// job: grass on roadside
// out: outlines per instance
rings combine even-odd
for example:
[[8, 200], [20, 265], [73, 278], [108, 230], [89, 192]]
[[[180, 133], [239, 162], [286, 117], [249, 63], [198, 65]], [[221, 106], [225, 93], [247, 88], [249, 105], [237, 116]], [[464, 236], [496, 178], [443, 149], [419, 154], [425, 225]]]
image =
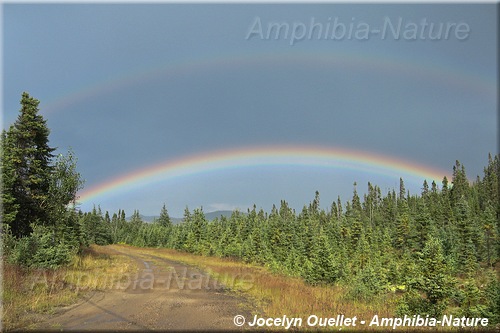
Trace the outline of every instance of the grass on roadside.
[[27, 269], [4, 262], [3, 267], [3, 311], [2, 315], [3, 329], [8, 330], [23, 327], [30, 324], [40, 313], [52, 313], [57, 307], [65, 306], [75, 303], [79, 297], [90, 291], [106, 289], [115, 285], [127, 273], [131, 273], [137, 270], [136, 264], [128, 257], [120, 255], [105, 247], [93, 245], [80, 255], [74, 257], [72, 262], [68, 266], [53, 270], [43, 270]]

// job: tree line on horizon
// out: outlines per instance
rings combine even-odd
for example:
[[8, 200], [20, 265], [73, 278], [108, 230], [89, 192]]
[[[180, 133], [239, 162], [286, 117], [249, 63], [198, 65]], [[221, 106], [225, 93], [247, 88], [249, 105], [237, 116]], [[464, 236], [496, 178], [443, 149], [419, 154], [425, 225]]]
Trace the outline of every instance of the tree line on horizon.
[[454, 164], [451, 183], [445, 176], [440, 184], [423, 182], [421, 194], [409, 194], [401, 178], [398, 191], [392, 189], [383, 195], [379, 186], [369, 183], [366, 194], [360, 196], [355, 182], [351, 199], [343, 202], [339, 196], [326, 210], [320, 208], [320, 194], [316, 192], [313, 200], [299, 211], [292, 210], [284, 199], [268, 213], [254, 206], [246, 212], [234, 211], [231, 216], [207, 220], [201, 208], [185, 209], [182, 223], [174, 225], [164, 204], [155, 223], [144, 223], [137, 209], [128, 220], [123, 209], [111, 214], [97, 207], [90, 212], [83, 212], [75, 207], [76, 193], [83, 183], [76, 169], [76, 159], [71, 152], [54, 157], [48, 142], [49, 131], [43, 118], [38, 113], [38, 101], [23, 93], [19, 118], [8, 130], [2, 133], [2, 224], [4, 260], [26, 267], [39, 268], [54, 268], [68, 263], [71, 257], [90, 244], [102, 245], [120, 243], [143, 247], [163, 247], [200, 255], [234, 259], [267, 267], [274, 272], [300, 278], [313, 285], [344, 285], [351, 299], [369, 301], [388, 293], [401, 292], [397, 307], [398, 314], [418, 314], [438, 317], [446, 311], [460, 316], [489, 318], [492, 324], [500, 323], [500, 283], [498, 277], [498, 266], [500, 255], [500, 204], [499, 191], [500, 155], [489, 155], [484, 174], [469, 182], [463, 165], [458, 161]]

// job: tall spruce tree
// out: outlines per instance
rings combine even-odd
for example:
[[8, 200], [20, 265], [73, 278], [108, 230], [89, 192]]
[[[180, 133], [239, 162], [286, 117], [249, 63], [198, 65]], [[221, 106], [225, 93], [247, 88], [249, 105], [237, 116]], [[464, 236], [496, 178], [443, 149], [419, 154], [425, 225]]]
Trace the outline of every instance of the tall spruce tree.
[[21, 107], [18, 118], [3, 137], [2, 148], [2, 177], [4, 182], [2, 198], [5, 202], [4, 209], [5, 222], [9, 224], [13, 234], [18, 238], [30, 234], [32, 223], [45, 224], [49, 223], [49, 211], [48, 207], [50, 203], [49, 191], [51, 184], [52, 161], [54, 148], [49, 147], [49, 135], [50, 131], [47, 126], [46, 121], [38, 112], [39, 101], [31, 97], [28, 93], [24, 92], [20, 103]]
[[469, 185], [465, 171], [464, 167], [457, 159], [454, 167], [453, 165], [453, 175], [452, 182], [453, 186], [450, 191], [450, 195], [451, 199], [453, 205], [456, 205], [462, 197], [467, 197], [469, 193]]
[[159, 224], [164, 227], [171, 227], [172, 225], [172, 223], [169, 215], [165, 204], [164, 204], [160, 212], [160, 215], [158, 221]]
[[448, 302], [448, 297], [451, 296], [455, 281], [449, 274], [451, 270], [446, 262], [441, 243], [438, 239], [431, 236], [427, 241], [422, 252], [420, 266], [421, 264], [421, 281], [418, 287], [421, 291], [425, 293], [426, 313], [433, 317], [437, 317], [441, 316]]

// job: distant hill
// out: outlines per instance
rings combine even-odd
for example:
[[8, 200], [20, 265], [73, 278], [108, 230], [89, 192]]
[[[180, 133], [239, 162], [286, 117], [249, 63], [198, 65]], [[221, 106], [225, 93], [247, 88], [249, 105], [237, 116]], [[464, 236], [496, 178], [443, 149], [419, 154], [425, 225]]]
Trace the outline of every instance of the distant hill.
[[[155, 219], [159, 217], [160, 216], [147, 216], [140, 214], [140, 217], [142, 221], [146, 222], [150, 223], [148, 222], [153, 222], [154, 220]], [[130, 219], [130, 217], [126, 219], [129, 221]]]
[[[147, 223], [151, 223], [155, 221], [154, 220], [159, 218], [159, 216], [149, 216], [140, 214], [140, 216], [141, 220]], [[171, 217], [171, 220], [173, 224], [179, 224], [183, 219], [181, 218]], [[125, 219], [128, 221], [130, 221], [131, 217], [130, 216]]]
[[[218, 211], [205, 213], [205, 215], [206, 219], [210, 221], [216, 219], [214, 218], [219, 218], [222, 216], [229, 218], [233, 212], [228, 210], [222, 210]], [[140, 214], [141, 219], [145, 222], [150, 223], [154, 222], [154, 220], [159, 218], [159, 216], [148, 216]], [[178, 224], [182, 222], [183, 218], [175, 217], [171, 217], [171, 220], [173, 224]], [[128, 217], [127, 220], [130, 220], [130, 217]]]
[[206, 213], [205, 214], [206, 219], [210, 221], [210, 220], [214, 220], [215, 218], [219, 218], [222, 216], [229, 218], [232, 214], [234, 212], [226, 210], [220, 210], [222, 211], [217, 211]]

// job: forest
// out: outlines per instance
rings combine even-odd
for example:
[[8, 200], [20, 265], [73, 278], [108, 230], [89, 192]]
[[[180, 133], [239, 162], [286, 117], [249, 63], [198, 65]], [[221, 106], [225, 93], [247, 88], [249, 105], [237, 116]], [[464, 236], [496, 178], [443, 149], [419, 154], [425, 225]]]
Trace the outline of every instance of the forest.
[[229, 218], [223, 217], [207, 220], [202, 208], [186, 209], [181, 224], [172, 224], [166, 204], [160, 208], [160, 217], [152, 223], [143, 222], [137, 209], [128, 219], [124, 209], [117, 212], [102, 212], [98, 206], [88, 213], [78, 209], [77, 193], [83, 186], [83, 180], [77, 169], [77, 159], [71, 151], [64, 155], [53, 156], [54, 148], [49, 146], [49, 130], [44, 119], [39, 113], [37, 100], [24, 92], [17, 121], [2, 133], [2, 256], [4, 261], [27, 268], [54, 269], [68, 264], [73, 257], [91, 244], [101, 245], [122, 243], [142, 247], [169, 248], [198, 255], [227, 258], [263, 266], [278, 274], [300, 278], [312, 285], [344, 285], [353, 300], [371, 300], [388, 293], [398, 293], [397, 315], [427, 315], [434, 317], [450, 314], [459, 316], [488, 318], [491, 326], [500, 324], [500, 282], [498, 275], [500, 252], [500, 203], [499, 192], [500, 158], [498, 154], [485, 156], [484, 172], [470, 181], [464, 165], [457, 161], [452, 167], [452, 179], [444, 177], [440, 183], [423, 181], [421, 193], [409, 193], [405, 188], [404, 180], [400, 178], [399, 188], [383, 193], [376, 184], [367, 183], [366, 194], [358, 195], [359, 185], [354, 182], [352, 197], [347, 199], [338, 197], [326, 210], [320, 208], [320, 193], [311, 193], [312, 200], [304, 205], [301, 211], [294, 211], [284, 199], [268, 213], [254, 206], [244, 212], [234, 211]]

